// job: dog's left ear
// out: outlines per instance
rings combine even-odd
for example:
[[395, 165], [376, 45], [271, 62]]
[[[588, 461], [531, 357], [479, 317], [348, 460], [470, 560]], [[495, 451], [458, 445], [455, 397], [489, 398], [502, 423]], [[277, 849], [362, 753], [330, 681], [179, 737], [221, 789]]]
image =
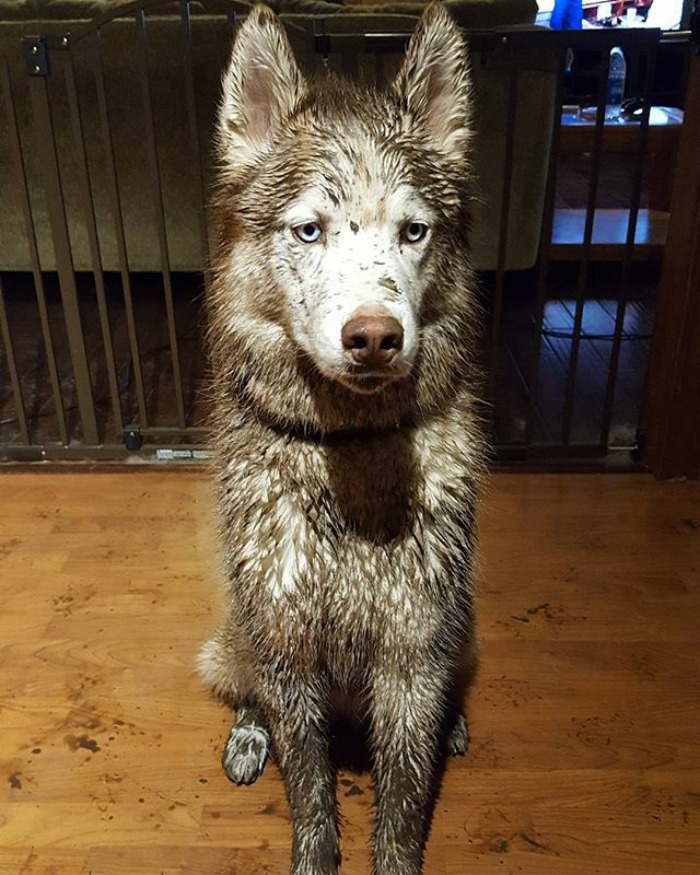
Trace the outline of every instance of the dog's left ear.
[[244, 166], [255, 160], [268, 149], [305, 92], [305, 82], [293, 54], [284, 29], [278, 18], [269, 8], [260, 5], [251, 10], [236, 35], [230, 63], [223, 80], [223, 95], [219, 113], [218, 140], [221, 156], [229, 167]]
[[453, 158], [464, 158], [469, 137], [470, 107], [470, 83], [467, 50], [461, 31], [440, 2], [433, 2], [425, 11], [410, 41], [404, 63], [392, 87], [394, 95], [409, 118], [409, 124], [416, 124], [427, 136], [432, 146]]

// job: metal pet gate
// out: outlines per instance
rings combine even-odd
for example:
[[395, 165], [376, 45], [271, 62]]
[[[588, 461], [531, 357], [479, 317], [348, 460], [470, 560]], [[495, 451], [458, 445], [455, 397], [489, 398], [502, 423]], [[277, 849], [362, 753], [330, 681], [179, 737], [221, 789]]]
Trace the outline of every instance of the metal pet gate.
[[[207, 282], [209, 143], [218, 79], [244, 2], [141, 0], [115, 9], [66, 33], [26, 34], [16, 46], [0, 46], [0, 162], [12, 179], [6, 233], [25, 249], [0, 270], [0, 460], [109, 459], [193, 460], [205, 456], [206, 395], [200, 389], [205, 368], [201, 351], [201, 298]], [[497, 171], [489, 174], [494, 186], [479, 208], [494, 221], [479, 285], [490, 319], [484, 339], [497, 454], [504, 462], [634, 465], [659, 253], [663, 248], [663, 213], [643, 200], [659, 53], [684, 61], [688, 44], [684, 35], [666, 36], [654, 30], [560, 32], [514, 28], [467, 33], [474, 70], [499, 88], [501, 112]], [[398, 66], [407, 34], [334, 34], [329, 24], [290, 25], [292, 40], [309, 65], [322, 64], [383, 83]], [[639, 97], [636, 120], [623, 131], [628, 203], [607, 210], [599, 208], [610, 127], [604, 121], [610, 50], [620, 45], [628, 58], [628, 79]], [[569, 118], [565, 104], [572, 54], [588, 64], [586, 84], [594, 105], [586, 117]], [[540, 129], [541, 192], [529, 206], [523, 155], [531, 151], [531, 125]], [[548, 109], [531, 122], [521, 117], [534, 70], [550, 93]], [[561, 207], [562, 161], [572, 156], [580, 208]], [[515, 250], [529, 232], [535, 255], [524, 263]], [[525, 234], [517, 203], [524, 200], [530, 228]], [[178, 64], [177, 87], [163, 81]], [[606, 222], [614, 224], [612, 242], [605, 239]], [[171, 132], [179, 131], [177, 150]]]

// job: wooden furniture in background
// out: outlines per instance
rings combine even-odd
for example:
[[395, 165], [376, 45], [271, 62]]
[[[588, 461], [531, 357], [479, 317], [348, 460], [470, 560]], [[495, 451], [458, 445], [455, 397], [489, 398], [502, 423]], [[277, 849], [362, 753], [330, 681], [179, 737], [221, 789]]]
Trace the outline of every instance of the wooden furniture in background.
[[[599, 209], [595, 211], [591, 247], [591, 259], [598, 261], [623, 261], [631, 211], [627, 209]], [[584, 209], [557, 208], [555, 212], [550, 253], [551, 260], [564, 261], [576, 261], [582, 256], [586, 214]], [[668, 228], [668, 213], [641, 208], [638, 213], [635, 236], [634, 260], [661, 259]]]
[[657, 477], [700, 477], [700, 57], [696, 56], [690, 62], [689, 81], [686, 99], [686, 116], [682, 131], [673, 190], [668, 237], [660, 287], [658, 292], [644, 418], [646, 459]]
[[[683, 121], [683, 110], [671, 107], [651, 107], [645, 161], [646, 178], [648, 182], [648, 208], [639, 209], [633, 256], [636, 260], [662, 257], [667, 235], [671, 185]], [[629, 209], [599, 209], [595, 213], [591, 250], [591, 258], [601, 261], [622, 261], [624, 255], [629, 219]], [[550, 257], [555, 260], [572, 260], [580, 257], [584, 237], [585, 209], [555, 209]], [[594, 151], [595, 118], [580, 113], [577, 107], [563, 107], [560, 140], [560, 155], [579, 155]], [[639, 122], [622, 119], [617, 122], [604, 124], [603, 154], [629, 154], [631, 165], [635, 164], [638, 147]]]

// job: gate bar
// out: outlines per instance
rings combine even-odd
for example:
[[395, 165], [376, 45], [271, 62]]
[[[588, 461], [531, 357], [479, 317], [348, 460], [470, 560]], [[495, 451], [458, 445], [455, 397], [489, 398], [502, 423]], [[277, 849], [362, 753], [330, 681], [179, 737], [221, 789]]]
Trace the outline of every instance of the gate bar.
[[552, 126], [552, 131], [547, 172], [547, 179], [540, 237], [540, 249], [537, 282], [537, 300], [534, 329], [535, 333], [531, 369], [524, 441], [527, 446], [533, 445], [536, 406], [539, 378], [542, 331], [548, 283], [549, 257], [554, 222], [555, 202], [559, 156], [564, 79], [567, 49], [562, 47], [559, 54], [556, 69], [556, 82]]
[[[28, 84], [34, 113], [37, 148], [43, 175], [48, 215], [63, 305], [69, 348], [75, 383], [79, 413], [83, 429], [83, 439], [87, 444], [94, 445], [98, 444], [98, 433], [91, 381], [75, 280], [75, 276], [52, 120], [49, 102], [47, 75], [28, 75]], [[35, 41], [27, 38], [28, 44]]]
[[68, 434], [55, 352], [46, 303], [46, 296], [41, 269], [35, 228], [28, 187], [26, 170], [18, 126], [12, 86], [6, 59], [2, 61], [3, 90], [5, 95], [10, 144], [17, 177], [19, 181], [20, 201], [24, 219], [26, 237], [31, 261], [37, 305], [45, 350], [60, 441], [63, 445], [68, 445]]
[[606, 105], [606, 100], [610, 58], [610, 50], [605, 50], [602, 54], [602, 66], [599, 82], [594, 140], [593, 159], [586, 214], [581, 264], [580, 264], [572, 340], [567, 376], [561, 438], [564, 445], [568, 445], [570, 441], [574, 398], [575, 394], [579, 351], [585, 292], [587, 280], [600, 174]]
[[640, 121], [632, 196], [622, 272], [622, 278], [617, 307], [612, 349], [608, 369], [608, 377], [605, 396], [603, 419], [601, 433], [601, 442], [607, 444], [609, 439], [621, 349], [622, 337], [630, 283], [632, 261], [642, 189], [648, 133], [656, 55], [656, 47], [652, 47], [647, 55], [647, 67], [645, 75], [643, 99], [643, 113]]
[[139, 429], [140, 434], [148, 436], [180, 436], [184, 435], [205, 437], [209, 432], [204, 426], [187, 426], [184, 428], [169, 426], [155, 426], [144, 429]]
[[99, 29], [94, 31], [93, 44], [95, 59], [95, 81], [98, 106], [101, 120], [102, 138], [107, 168], [107, 187], [109, 193], [119, 260], [122, 289], [124, 298], [127, 327], [140, 420], [143, 426], [147, 426], [148, 422], [147, 408], [144, 390], [139, 343], [134, 310], [130, 271], [129, 267], [118, 180], [105, 82], [101, 40], [101, 33]]
[[513, 165], [518, 82], [518, 70], [514, 64], [510, 68], [506, 125], [506, 139], [504, 156], [500, 214], [500, 227], [497, 262], [494, 307], [492, 322], [491, 390], [491, 401], [495, 402], [500, 362], [500, 347], [505, 268], [507, 252], [510, 212], [510, 199]]
[[140, 9], [135, 15], [139, 44], [139, 62], [146, 130], [146, 139], [151, 177], [153, 199], [159, 242], [169, 339], [175, 388], [178, 424], [182, 429], [186, 424], [182, 380], [174, 308], [167, 238], [164, 215], [162, 186], [160, 175], [148, 64], [146, 26], [144, 9]]
[[237, 28], [237, 16], [235, 11], [227, 11], [227, 18], [228, 24], [230, 31], [230, 35], [232, 41], [235, 37]]
[[[198, 169], [197, 178], [200, 202], [198, 214], [200, 230], [200, 240], [202, 263], [202, 274], [205, 293], [209, 293], [211, 264], [210, 258], [209, 215], [205, 193], [207, 189], [198, 130], [197, 106], [194, 83], [194, 70], [192, 48], [191, 9], [190, 0], [181, 0], [181, 16], [183, 28], [185, 85], [192, 157]], [[187, 394], [186, 411], [191, 412], [196, 400], [193, 375], [196, 371], [202, 355], [201, 344], [197, 342], [189, 364], [190, 372], [190, 390]]]
[[192, 157], [196, 164], [200, 202], [199, 217], [202, 259], [205, 288], [208, 292], [209, 278], [209, 263], [208, 215], [206, 207], [204, 174], [198, 133], [196, 101], [193, 74], [192, 38], [189, 0], [180, 0], [181, 16], [183, 31], [184, 65], [186, 92], [186, 100], [189, 124]]
[[74, 142], [77, 161], [80, 193], [93, 266], [93, 272], [102, 336], [105, 348], [105, 357], [115, 426], [118, 436], [122, 433], [122, 418], [115, 358], [106, 297], [100, 245], [97, 230], [83, 128], [76, 85], [73, 55], [69, 52], [66, 77], [69, 105], [73, 129]]
[[12, 335], [9, 324], [5, 302], [4, 286], [0, 275], [0, 332], [7, 357], [10, 379], [21, 440], [27, 445], [31, 444], [28, 431], [23, 397], [12, 339]]

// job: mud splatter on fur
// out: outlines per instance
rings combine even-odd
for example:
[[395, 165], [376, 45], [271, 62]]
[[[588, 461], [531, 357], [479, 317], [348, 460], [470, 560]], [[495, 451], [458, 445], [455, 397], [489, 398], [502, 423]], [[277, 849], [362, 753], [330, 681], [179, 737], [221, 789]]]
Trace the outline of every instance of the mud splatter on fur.
[[[293, 822], [293, 875], [330, 875], [337, 872], [338, 850], [334, 782], [328, 758], [328, 729], [333, 702], [340, 697], [355, 704], [370, 725], [377, 812], [374, 843], [375, 875], [419, 875], [429, 814], [431, 786], [440, 752], [463, 753], [469, 736], [459, 710], [476, 649], [473, 608], [474, 512], [484, 451], [476, 404], [480, 384], [473, 362], [478, 319], [468, 258], [469, 92], [466, 52], [458, 29], [441, 6], [433, 5], [424, 14], [395, 85], [382, 94], [330, 76], [304, 81], [278, 20], [264, 7], [253, 10], [239, 31], [224, 84], [218, 136], [221, 167], [216, 205], [219, 230], [208, 309], [217, 474], [227, 611], [218, 634], [203, 648], [199, 666], [207, 683], [239, 716], [224, 754], [224, 766], [235, 780], [252, 780], [262, 768], [267, 732], [285, 781]], [[354, 311], [365, 305], [382, 308], [401, 324], [405, 343], [390, 365], [363, 383], [341, 342], [341, 327]], [[414, 244], [405, 234], [407, 223], [426, 225]]]

